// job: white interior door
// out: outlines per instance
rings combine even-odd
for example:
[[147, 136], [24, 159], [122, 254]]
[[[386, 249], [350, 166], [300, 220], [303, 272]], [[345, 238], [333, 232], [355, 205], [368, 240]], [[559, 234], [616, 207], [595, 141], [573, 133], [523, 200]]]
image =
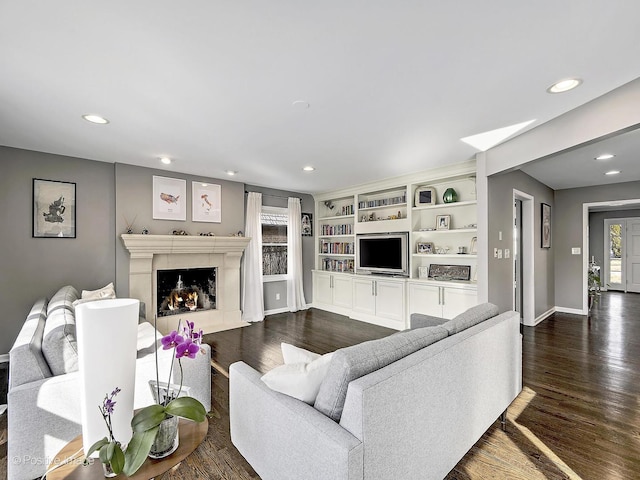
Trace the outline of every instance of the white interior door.
[[640, 293], [640, 219], [629, 219], [627, 222], [626, 247], [626, 278], [627, 282], [626, 289], [629, 292], [633, 292]]

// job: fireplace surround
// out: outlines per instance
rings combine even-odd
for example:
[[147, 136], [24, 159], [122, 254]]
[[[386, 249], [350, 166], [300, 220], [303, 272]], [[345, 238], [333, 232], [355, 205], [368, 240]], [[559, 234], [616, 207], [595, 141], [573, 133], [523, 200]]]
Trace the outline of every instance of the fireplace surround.
[[[145, 303], [148, 320], [152, 321], [158, 304], [157, 293], [157, 270], [194, 269], [207, 267], [216, 269], [216, 309], [189, 312], [184, 318], [194, 322], [206, 333], [242, 325], [240, 305], [240, 262], [243, 252], [251, 239], [244, 237], [192, 236], [123, 234], [121, 238], [130, 255], [129, 274], [129, 295]], [[157, 317], [157, 327], [164, 335], [176, 328], [178, 315], [169, 315]]]

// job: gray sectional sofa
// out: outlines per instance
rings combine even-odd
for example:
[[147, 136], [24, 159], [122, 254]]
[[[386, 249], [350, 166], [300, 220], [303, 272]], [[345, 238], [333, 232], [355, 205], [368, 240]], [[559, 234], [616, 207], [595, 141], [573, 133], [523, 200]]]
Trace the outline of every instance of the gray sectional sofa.
[[[40, 299], [33, 306], [10, 352], [10, 364], [8, 402], [8, 480], [29, 480], [43, 475], [49, 463], [53, 462], [57, 453], [71, 440], [81, 434], [79, 393], [80, 379], [78, 372], [77, 351], [75, 336], [75, 310], [73, 303], [80, 296], [73, 286], [64, 286], [50, 300]], [[154, 347], [156, 340], [156, 330], [142, 315], [138, 328], [136, 372], [136, 390], [134, 396], [134, 407], [139, 408], [152, 404], [153, 400], [148, 381], [156, 378]], [[184, 385], [191, 387], [190, 394], [199, 400], [208, 411], [211, 407], [211, 388], [210, 349], [208, 345], [202, 345], [206, 355], [198, 355], [195, 360], [182, 362], [184, 369]], [[160, 372], [168, 372], [172, 359], [172, 351], [159, 349]], [[179, 382], [179, 368], [174, 368], [173, 382]]]
[[514, 312], [499, 313], [494, 305], [482, 304], [449, 321], [415, 314], [411, 321], [413, 328], [390, 336], [339, 350], [334, 354], [313, 406], [269, 389], [261, 380], [261, 374], [242, 361], [230, 366], [230, 407], [231, 437], [234, 444], [263, 480], [311, 479], [318, 480], [359, 479], [384, 480], [443, 479], [522, 390], [521, 343], [518, 314]]

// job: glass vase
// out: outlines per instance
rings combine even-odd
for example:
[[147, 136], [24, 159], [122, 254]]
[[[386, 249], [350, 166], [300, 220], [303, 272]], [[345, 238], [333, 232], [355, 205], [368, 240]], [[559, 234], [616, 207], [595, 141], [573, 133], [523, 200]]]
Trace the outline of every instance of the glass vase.
[[452, 203], [457, 202], [458, 198], [456, 191], [452, 188], [447, 188], [444, 193], [443, 195], [443, 199], [444, 203]]
[[104, 475], [105, 478], [111, 478], [116, 476], [117, 474], [112, 470], [111, 465], [110, 463], [102, 463]]
[[176, 416], [169, 416], [161, 422], [153, 444], [152, 445], [148, 456], [155, 459], [163, 458], [173, 453], [178, 447], [179, 443], [178, 426], [179, 418]]

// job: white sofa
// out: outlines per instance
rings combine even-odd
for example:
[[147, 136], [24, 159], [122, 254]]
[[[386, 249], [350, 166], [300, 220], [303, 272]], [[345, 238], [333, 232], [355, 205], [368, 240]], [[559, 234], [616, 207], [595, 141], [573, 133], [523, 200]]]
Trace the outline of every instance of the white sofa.
[[[79, 392], [80, 380], [77, 368], [77, 351], [75, 343], [75, 313], [72, 303], [80, 296], [73, 286], [64, 286], [50, 300], [40, 299], [34, 304], [10, 352], [10, 366], [8, 400], [8, 480], [28, 480], [38, 478], [45, 473], [48, 464], [56, 460], [55, 455], [71, 440], [81, 433]], [[156, 335], [153, 326], [141, 318], [138, 329], [136, 372], [136, 390], [134, 396], [134, 407], [139, 408], [152, 404], [153, 400], [148, 381], [156, 378], [154, 347]], [[210, 347], [202, 344], [205, 354], [182, 362], [184, 370], [184, 385], [190, 387], [190, 394], [201, 402], [208, 412], [211, 407], [211, 392]], [[172, 358], [172, 351], [159, 348], [160, 372], [168, 372]], [[174, 368], [173, 382], [179, 382], [179, 368]], [[161, 382], [168, 379], [160, 377]]]
[[522, 390], [521, 343], [518, 314], [514, 312], [498, 314], [497, 307], [485, 303], [450, 321], [423, 316], [411, 323], [433, 326], [399, 332], [388, 337], [335, 351], [314, 406], [269, 389], [260, 379], [261, 374], [241, 361], [230, 366], [230, 416], [232, 441], [263, 480], [317, 480], [359, 479], [384, 480], [443, 479]]

